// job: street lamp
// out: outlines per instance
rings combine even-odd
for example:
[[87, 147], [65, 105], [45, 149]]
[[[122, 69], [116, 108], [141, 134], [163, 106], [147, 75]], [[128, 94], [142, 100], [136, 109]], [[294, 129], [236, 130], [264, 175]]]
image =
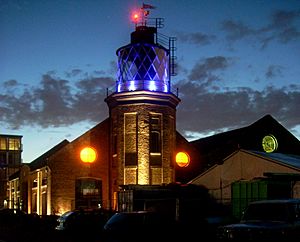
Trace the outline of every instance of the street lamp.
[[94, 148], [90, 147], [86, 147], [82, 149], [80, 153], [80, 159], [85, 163], [92, 163], [96, 160], [97, 156], [96, 150]]
[[187, 167], [190, 163], [190, 159], [189, 155], [185, 152], [178, 152], [176, 155], [176, 159], [175, 157], [176, 162], [179, 167]]
[[80, 188], [79, 191], [80, 191], [78, 204], [82, 204], [79, 206], [86, 206], [87, 208], [91, 208], [95, 194], [94, 194], [97, 189], [95, 186], [95, 179], [92, 177], [90, 165], [97, 159], [97, 153], [95, 149], [91, 147], [84, 147], [80, 152], [80, 157], [81, 161], [87, 165], [88, 173], [88, 177], [83, 177], [78, 179], [79, 184]]

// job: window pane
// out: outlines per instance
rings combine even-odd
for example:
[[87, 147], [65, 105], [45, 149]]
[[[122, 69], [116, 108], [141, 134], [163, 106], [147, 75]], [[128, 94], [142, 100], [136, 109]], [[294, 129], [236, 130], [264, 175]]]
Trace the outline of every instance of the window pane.
[[125, 166], [130, 165], [137, 165], [136, 152], [137, 154], [137, 125], [136, 114], [130, 114], [126, 113], [124, 117], [125, 121], [125, 138], [124, 136], [125, 144]]
[[155, 131], [152, 131], [150, 137], [151, 135], [150, 140], [150, 153], [159, 153], [161, 152], [160, 145], [160, 136], [159, 132]]
[[9, 150], [19, 150], [20, 148], [20, 140], [18, 139], [10, 138], [9, 141]]
[[7, 149], [6, 142], [6, 138], [0, 138], [0, 149], [2, 150], [6, 150]]

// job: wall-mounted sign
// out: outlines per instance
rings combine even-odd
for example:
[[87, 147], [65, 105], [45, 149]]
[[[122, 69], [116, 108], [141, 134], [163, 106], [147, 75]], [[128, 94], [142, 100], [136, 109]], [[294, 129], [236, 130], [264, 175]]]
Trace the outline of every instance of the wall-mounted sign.
[[278, 147], [278, 143], [277, 140], [274, 135], [266, 135], [265, 137], [264, 135], [262, 142], [262, 146], [265, 152], [270, 153], [276, 151]]

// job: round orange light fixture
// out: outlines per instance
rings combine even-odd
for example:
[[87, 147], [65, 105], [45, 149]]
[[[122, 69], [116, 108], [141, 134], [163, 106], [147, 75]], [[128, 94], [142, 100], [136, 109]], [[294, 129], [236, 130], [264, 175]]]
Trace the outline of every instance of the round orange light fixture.
[[96, 159], [97, 154], [95, 149], [94, 149], [90, 147], [86, 147], [82, 149], [80, 153], [80, 158], [83, 162], [88, 163], [93, 163]]
[[184, 152], [178, 152], [176, 155], [176, 162], [179, 167], [187, 167], [190, 163], [190, 158], [188, 154]]

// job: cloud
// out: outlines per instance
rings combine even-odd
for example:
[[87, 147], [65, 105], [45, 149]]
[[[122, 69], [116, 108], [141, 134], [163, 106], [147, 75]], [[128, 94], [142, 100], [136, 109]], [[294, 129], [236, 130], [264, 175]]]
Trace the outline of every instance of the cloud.
[[[198, 61], [191, 70], [187, 72], [186, 78], [178, 81], [176, 85], [179, 89], [179, 96], [182, 101], [178, 106], [177, 115], [177, 131], [187, 136], [193, 133], [209, 134], [248, 125], [266, 114], [271, 114], [288, 129], [292, 129], [300, 124], [300, 84], [295, 84], [278, 88], [269, 85], [260, 91], [247, 87], [232, 88], [222, 87], [217, 80], [221, 80], [220, 73], [234, 64], [231, 58], [220, 56], [215, 56]], [[15, 80], [10, 80], [2, 84], [2, 91], [0, 95], [0, 123], [5, 125], [12, 129], [19, 129], [25, 126], [39, 127], [43, 128], [52, 127], [64, 127], [84, 121], [95, 123], [99, 122], [108, 117], [108, 108], [104, 100], [106, 96], [107, 88], [113, 87], [115, 80], [109, 76], [89, 76], [70, 81], [68, 78], [60, 78], [55, 76], [55, 72], [49, 72], [42, 76], [38, 86], [32, 87], [22, 86]], [[274, 65], [270, 65], [266, 73], [266, 77], [280, 76], [282, 67]], [[19, 92], [9, 92], [12, 87], [19, 87]]]
[[12, 80], [5, 81], [3, 84], [4, 88], [8, 88], [12, 87], [13, 88], [17, 86], [18, 86], [18, 82], [16, 80], [10, 79]]
[[269, 23], [264, 26], [254, 28], [240, 21], [236, 21], [231, 19], [224, 20], [221, 24], [221, 28], [225, 33], [226, 38], [230, 41], [237, 41], [249, 37], [254, 37], [260, 44], [262, 48], [266, 48], [271, 41], [277, 41], [283, 44], [286, 44], [292, 41], [300, 40], [300, 30], [297, 24], [300, 20], [300, 10], [289, 11], [280, 10], [273, 12], [269, 18]]
[[265, 74], [265, 75], [267, 79], [271, 79], [278, 76], [281, 76], [283, 67], [278, 65], [270, 65], [267, 70]]
[[215, 57], [210, 57], [203, 60], [198, 61], [194, 66], [188, 76], [189, 81], [199, 81], [203, 82], [203, 81], [207, 82], [208, 80], [213, 81], [218, 79], [218, 77], [217, 76], [212, 74], [212, 73], [217, 71], [224, 70], [232, 64], [232, 59], [223, 57], [224, 56], [213, 56]]
[[267, 114], [271, 114], [273, 116], [287, 128], [291, 129], [300, 124], [300, 85], [296, 85], [279, 88], [272, 86], [267, 87], [260, 92], [251, 88], [228, 89], [224, 91], [221, 90], [217, 92], [204, 90], [201, 84], [194, 82], [185, 81], [179, 83], [178, 87], [180, 96], [183, 102], [179, 104], [177, 115], [177, 129], [184, 135], [194, 133], [209, 133], [213, 132], [217, 133], [229, 129], [237, 128], [243, 126], [248, 125], [258, 119]]
[[273, 12], [271, 16], [271, 23], [270, 28], [273, 29], [284, 29], [288, 28], [293, 25], [296, 21], [298, 19], [299, 21], [300, 17], [300, 10], [288, 11], [282, 10], [278, 10], [274, 12]]
[[221, 29], [225, 31], [227, 33], [226, 38], [230, 40], [238, 40], [251, 35], [255, 34], [257, 32], [253, 29], [241, 22], [237, 22], [232, 20], [224, 20], [221, 24]]
[[91, 77], [86, 79], [82, 79], [76, 82], [74, 87], [70, 81], [56, 77], [48, 73], [43, 75], [39, 86], [35, 87], [25, 88], [17, 94], [7, 91], [11, 87], [7, 84], [17, 84], [17, 82], [8, 82], [3, 85], [4, 91], [0, 96], [0, 105], [1, 117], [0, 122], [5, 124], [12, 129], [18, 129], [24, 126], [57, 127], [70, 125], [82, 121], [98, 122], [107, 115], [107, 108], [104, 99], [106, 95], [106, 88], [112, 86], [114, 82], [111, 77]]
[[83, 73], [84, 72], [80, 69], [76, 68], [74, 69], [70, 70], [72, 71], [67, 71], [65, 74], [67, 78], [74, 77], [75, 77]]
[[206, 45], [212, 43], [216, 38], [216, 36], [214, 35], [210, 35], [198, 32], [192, 33], [188, 33], [178, 32], [177, 35], [176, 35], [179, 40], [179, 41], [192, 44], [201, 45]]

